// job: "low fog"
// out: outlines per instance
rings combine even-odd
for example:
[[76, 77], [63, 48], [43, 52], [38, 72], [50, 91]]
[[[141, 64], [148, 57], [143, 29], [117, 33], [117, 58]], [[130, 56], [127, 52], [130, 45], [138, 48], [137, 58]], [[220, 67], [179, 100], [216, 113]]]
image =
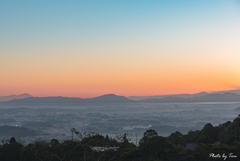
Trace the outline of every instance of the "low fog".
[[[113, 138], [126, 132], [131, 139], [135, 143], [142, 137], [144, 132], [149, 129], [153, 129], [157, 131], [160, 136], [168, 136], [172, 133], [178, 131], [185, 135], [191, 130], [196, 130], [201, 129], [205, 124], [210, 123], [215, 126], [232, 120], [237, 117], [240, 112], [240, 103], [212, 103], [137, 103], [115, 104], [76, 105], [66, 104], [62, 105], [50, 104], [40, 104], [42, 105], [33, 104], [24, 105], [18, 104], [14, 104], [0, 105], [0, 137], [3, 141], [13, 137], [23, 144], [27, 144], [31, 142], [45, 140], [57, 139], [61, 142], [72, 138], [71, 128], [74, 128], [80, 132], [95, 132], [103, 135], [107, 135]], [[78, 136], [73, 136], [76, 141]]]

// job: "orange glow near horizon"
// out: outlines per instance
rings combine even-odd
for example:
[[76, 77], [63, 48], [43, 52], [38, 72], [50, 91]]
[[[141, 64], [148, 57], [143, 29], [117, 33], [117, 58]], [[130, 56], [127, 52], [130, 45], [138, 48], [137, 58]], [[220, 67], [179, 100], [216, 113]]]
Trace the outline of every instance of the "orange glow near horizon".
[[34, 96], [63, 96], [88, 98], [111, 93], [126, 96], [144, 96], [188, 93], [192, 93], [240, 89], [240, 20], [240, 3], [236, 1], [212, 1], [208, 3], [195, 1], [189, 1], [178, 3], [159, 1], [146, 2], [142, 1], [137, 3], [128, 1], [105, 3], [98, 1], [82, 1], [71, 3], [50, 2], [55, 8], [49, 7], [49, 1], [42, 1], [17, 3], [8, 1], [0, 2], [5, 5], [0, 10], [0, 88], [0, 96], [28, 93]]
[[56, 70], [56, 68], [42, 69], [34, 68], [26, 69], [21, 74], [20, 69], [9, 69], [7, 73], [0, 73], [5, 75], [5, 79], [0, 83], [1, 88], [0, 95], [7, 95], [27, 93], [31, 94], [34, 96], [57, 96], [80, 97], [84, 98], [97, 96], [105, 94], [113, 93], [118, 95], [129, 96], [135, 95], [136, 96], [162, 95], [171, 94], [189, 93], [191, 94], [203, 91], [208, 91], [231, 90], [236, 88], [239, 84], [240, 80], [235, 73], [223, 69], [217, 70], [209, 67], [200, 69], [198, 68], [192, 69], [182, 68], [185, 66], [177, 67], [166, 67], [164, 70], [151, 68], [141, 68], [137, 70], [133, 68], [125, 67], [127, 68], [118, 68], [106, 70], [106, 67], [102, 67], [89, 69], [84, 68], [86, 71], [79, 70], [75, 71], [72, 67], [67, 70], [67, 67]]

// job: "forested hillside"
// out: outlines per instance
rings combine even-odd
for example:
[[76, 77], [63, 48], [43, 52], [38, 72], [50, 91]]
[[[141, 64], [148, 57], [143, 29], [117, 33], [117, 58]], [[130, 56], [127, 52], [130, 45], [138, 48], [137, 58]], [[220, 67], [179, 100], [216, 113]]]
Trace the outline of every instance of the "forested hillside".
[[214, 127], [209, 123], [204, 126], [202, 130], [193, 131], [189, 131], [188, 134], [184, 135], [179, 132], [172, 133], [170, 136], [166, 137], [159, 136], [155, 130], [147, 130], [139, 142], [138, 146], [130, 142], [129, 138], [127, 134], [120, 135], [115, 138], [111, 138], [95, 133], [80, 133], [75, 128], [71, 129], [72, 133], [79, 137], [80, 141], [68, 140], [61, 143], [57, 140], [53, 139], [49, 142], [44, 141], [31, 143], [26, 146], [24, 146], [17, 142], [14, 137], [10, 139], [9, 143], [6, 143], [0, 146], [0, 160], [3, 161], [191, 161], [230, 160], [232, 161], [240, 159], [240, 141], [239, 143], [240, 135], [240, 117], [238, 117], [232, 121], [234, 122], [229, 121], [218, 126]]

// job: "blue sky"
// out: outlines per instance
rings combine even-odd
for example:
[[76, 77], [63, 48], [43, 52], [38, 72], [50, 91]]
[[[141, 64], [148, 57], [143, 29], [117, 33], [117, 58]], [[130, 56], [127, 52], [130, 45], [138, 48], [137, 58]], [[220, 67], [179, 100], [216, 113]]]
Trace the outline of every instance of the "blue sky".
[[[230, 89], [234, 86], [239, 86], [240, 75], [239, 70], [240, 50], [239, 46], [240, 42], [240, 2], [236, 0], [205, 0], [197, 1], [187, 0], [183, 1], [175, 0], [162, 1], [158, 0], [146, 1], [137, 0], [127, 1], [98, 0], [92, 1], [34, 0], [1, 0], [0, 5], [0, 73], [4, 78], [0, 86], [3, 95], [12, 92], [17, 89], [14, 93], [20, 93], [33, 88], [37, 95], [44, 95], [43, 91], [38, 93], [36, 86], [52, 86], [57, 78], [67, 77], [69, 78], [58, 85], [71, 88], [78, 89], [87, 86], [86, 90], [92, 91], [96, 88], [100, 91], [112, 93], [113, 92], [128, 95], [131, 86], [132, 94], [141, 95], [168, 93], [197, 92], [203, 90], [218, 90]], [[198, 80], [209, 76], [213, 77], [209, 81], [204, 80], [202, 84]], [[28, 78], [38, 83], [27, 86]], [[181, 80], [168, 85], [169, 79]], [[68, 94], [78, 96], [77, 92], [71, 92], [70, 88]], [[194, 85], [188, 86], [182, 82], [190, 84], [194, 81], [198, 82]], [[78, 75], [86, 76], [86, 80], [81, 80]], [[61, 91], [57, 86], [52, 91]], [[97, 80], [91, 84], [87, 84], [91, 80]], [[201, 77], [194, 75], [201, 72]], [[19, 75], [20, 70], [25, 76]], [[111, 86], [108, 86], [109, 82], [113, 82]], [[79, 80], [73, 83], [72, 79]], [[40, 77], [47, 80], [39, 80]], [[40, 73], [39, 76], [33, 73]], [[50, 76], [55, 75], [56, 79]], [[145, 80], [146, 76], [150, 80]], [[224, 79], [229, 76], [229, 80]]]

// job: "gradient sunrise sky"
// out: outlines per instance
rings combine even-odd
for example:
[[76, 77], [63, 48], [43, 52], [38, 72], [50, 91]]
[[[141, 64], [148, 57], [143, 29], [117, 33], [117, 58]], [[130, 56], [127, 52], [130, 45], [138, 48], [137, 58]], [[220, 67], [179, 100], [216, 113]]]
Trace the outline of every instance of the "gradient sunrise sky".
[[201, 0], [197, 1], [189, 0], [151, 0], [147, 1], [139, 0], [57, 0], [0, 0], [0, 96], [16, 94], [29, 93], [35, 96], [48, 96], [91, 97], [112, 93], [119, 95], [129, 96], [133, 95], [140, 96], [187, 93], [195, 93], [203, 91], [211, 91], [240, 89], [240, 0]]

